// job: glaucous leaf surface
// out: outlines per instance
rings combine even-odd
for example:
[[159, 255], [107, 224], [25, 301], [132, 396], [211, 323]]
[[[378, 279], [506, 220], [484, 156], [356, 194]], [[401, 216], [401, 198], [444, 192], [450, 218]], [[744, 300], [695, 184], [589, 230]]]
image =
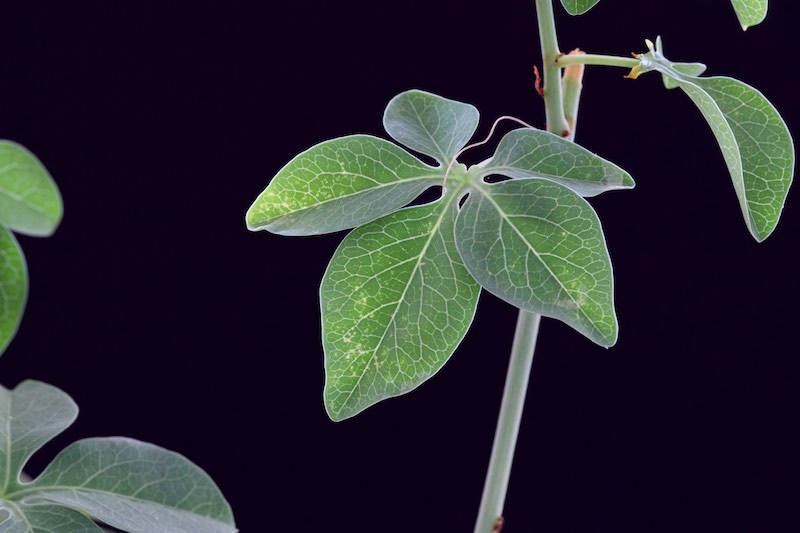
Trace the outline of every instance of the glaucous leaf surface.
[[342, 242], [332, 259], [321, 284], [321, 303], [326, 375], [324, 399], [328, 414], [334, 421], [345, 419], [384, 399], [400, 395], [414, 389], [437, 372], [449, 358], [466, 333], [476, 310], [480, 288], [464, 267], [454, 242], [454, 224], [457, 212], [457, 196], [454, 190], [444, 198], [429, 204], [404, 209], [355, 230]]
[[77, 419], [78, 407], [69, 396], [55, 387], [36, 381], [23, 381], [12, 392], [0, 386], [0, 466], [2, 470], [0, 494], [15, 490], [20, 482], [19, 476], [30, 457], [45, 444], [69, 427]]
[[531, 312], [561, 320], [601, 346], [612, 346], [617, 340], [617, 323], [614, 310], [612, 268], [600, 222], [590, 205], [572, 190], [552, 181], [541, 179], [518, 179], [494, 184], [476, 184], [458, 215], [455, 231], [458, 249], [468, 270], [484, 288], [513, 305]]
[[35, 504], [18, 503], [0, 500], [0, 508], [10, 514], [9, 518], [0, 524], [0, 533], [103, 533], [103, 529], [79, 512], [62, 506], [37, 503]]
[[9, 141], [0, 141], [0, 223], [12, 230], [19, 233], [36, 236], [47, 236], [52, 234], [60, 222], [63, 210], [59, 191], [47, 171], [35, 156], [22, 146]]
[[794, 146], [786, 124], [772, 105], [759, 91], [735, 79], [724, 77], [698, 77], [684, 74], [662, 55], [660, 39], [658, 45], [647, 53], [640, 56], [641, 65], [633, 70], [634, 77], [654, 69], [668, 77], [692, 99], [708, 122], [721, 149], [733, 183], [747, 227], [755, 239], [760, 242], [767, 238], [777, 225], [793, 177], [794, 165]]
[[425, 164], [389, 141], [366, 135], [356, 135], [323, 142], [298, 155], [282, 168], [251, 206], [246, 215], [247, 226], [251, 230], [264, 230], [283, 235], [310, 235], [334, 232], [359, 226], [403, 207], [430, 186], [441, 184], [444, 171]]
[[3, 353], [16, 332], [24, 309], [27, 296], [28, 283], [26, 266], [23, 254], [16, 240], [8, 230], [0, 225], [0, 354]]
[[568, 13], [572, 15], [580, 15], [585, 13], [597, 4], [600, 0], [561, 0], [562, 4]]
[[79, 513], [58, 511], [54, 507], [77, 509], [112, 526], [134, 533], [232, 533], [236, 531], [230, 508], [214, 483], [203, 471], [180, 455], [152, 445], [125, 438], [88, 439], [72, 444], [60, 453], [38, 478], [29, 483], [19, 481], [22, 468], [33, 453], [72, 423], [77, 415], [77, 407], [68, 395], [54, 387], [35, 381], [25, 381], [12, 391], [0, 387], [0, 480], [4, 480], [0, 492], [0, 507], [9, 514], [0, 524], [0, 532], [44, 531], [58, 520], [63, 521], [58, 533], [78, 533], [94, 531], [78, 518]]
[[383, 121], [384, 127], [392, 138], [411, 149], [430, 156], [446, 167], [457, 153], [465, 146], [476, 130], [479, 119], [479, 112], [474, 106], [448, 99], [429, 93], [417, 90], [411, 90], [399, 94], [390, 101], [384, 113]]
[[[707, 68], [705, 64], [701, 63], [673, 63], [672, 68], [681, 74], [692, 77], [700, 76]], [[662, 81], [667, 89], [673, 89], [679, 87], [679, 83], [673, 78], [665, 74], [662, 74]]]
[[147, 443], [118, 437], [86, 439], [75, 443], [65, 448], [31, 485], [30, 490], [42, 498], [82, 510], [110, 525], [134, 533], [147, 533], [157, 531], [195, 533], [236, 532], [230, 508], [209, 476], [181, 455]]
[[757, 25], [765, 19], [768, 8], [768, 0], [731, 0], [743, 30], [747, 30], [751, 26]]
[[556, 181], [572, 189], [582, 196], [593, 196], [608, 190], [631, 188], [635, 185], [630, 175], [621, 168], [574, 143], [548, 132], [530, 128], [512, 130], [502, 138], [492, 158], [482, 165], [482, 175], [498, 174], [514, 178], [542, 177]]

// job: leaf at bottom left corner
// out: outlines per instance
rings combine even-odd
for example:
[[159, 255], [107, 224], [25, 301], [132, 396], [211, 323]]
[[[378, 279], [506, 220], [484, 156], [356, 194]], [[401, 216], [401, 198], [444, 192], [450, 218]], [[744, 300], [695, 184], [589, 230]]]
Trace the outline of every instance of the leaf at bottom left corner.
[[7, 513], [4, 519], [0, 516], [0, 533], [103, 533], [102, 529], [88, 518], [79, 512], [68, 508], [50, 504], [22, 504], [5, 501], [0, 501], [0, 513]]
[[113, 527], [132, 533], [236, 533], [236, 529], [230, 507], [211, 477], [183, 456], [154, 445], [126, 438], [110, 438], [92, 438], [79, 441], [65, 448], [35, 481], [19, 490], [15, 496], [52, 502], [80, 510]]

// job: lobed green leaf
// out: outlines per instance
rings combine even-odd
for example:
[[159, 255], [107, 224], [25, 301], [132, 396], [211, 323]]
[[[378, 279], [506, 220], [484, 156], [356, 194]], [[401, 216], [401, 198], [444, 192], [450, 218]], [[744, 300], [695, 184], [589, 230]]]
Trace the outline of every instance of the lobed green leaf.
[[522, 128], [510, 132], [502, 138], [492, 158], [481, 165], [481, 175], [497, 174], [515, 178], [541, 177], [556, 181], [572, 189], [582, 196], [593, 196], [608, 190], [630, 188], [634, 187], [634, 182], [630, 175], [621, 168], [574, 143], [548, 132], [530, 128]]
[[435, 374], [450, 357], [466, 333], [476, 310], [480, 288], [464, 267], [454, 241], [454, 226], [457, 210], [457, 194], [453, 192], [444, 198], [430, 204], [404, 209], [353, 231], [337, 249], [324, 276], [320, 290], [326, 375], [324, 398], [327, 412], [334, 421], [345, 419], [384, 399], [403, 394], [415, 388]]
[[572, 15], [579, 15], [583, 14], [587, 12], [601, 0], [561, 0], [561, 2], [566, 11]]
[[731, 0], [732, 4], [734, 8], [743, 30], [747, 30], [751, 26], [757, 25], [765, 19], [768, 8], [768, 0]]
[[28, 286], [27, 270], [25, 260], [22, 251], [13, 235], [0, 225], [0, 354], [2, 354], [16, 333], [20, 322], [27, 298]]
[[24, 147], [9, 141], [0, 141], [0, 223], [18, 233], [36, 236], [47, 236], [53, 233], [61, 220], [63, 209], [60, 194], [55, 183], [39, 160]]
[[654, 70], [669, 78], [693, 100], [709, 124], [721, 149], [733, 183], [747, 227], [755, 239], [760, 242], [767, 238], [777, 226], [793, 177], [794, 167], [794, 146], [787, 126], [772, 104], [757, 90], [735, 79], [724, 77], [694, 77], [662, 56], [660, 39], [658, 46], [642, 56], [638, 73]]
[[552, 181], [540, 179], [519, 179], [490, 185], [477, 184], [459, 213], [455, 229], [457, 245], [467, 269], [484, 288], [515, 306], [536, 313], [561, 320], [601, 346], [612, 346], [617, 340], [617, 323], [614, 310], [612, 268], [599, 219], [589, 204], [570, 189]]
[[476, 130], [479, 119], [479, 112], [474, 106], [418, 90], [411, 90], [399, 94], [390, 101], [384, 113], [383, 123], [386, 130], [392, 138], [411, 149], [434, 158], [445, 167], [467, 143]]
[[259, 195], [246, 214], [247, 227], [251, 230], [264, 230], [283, 235], [310, 235], [334, 232], [359, 226], [403, 207], [432, 185], [441, 184], [444, 171], [425, 164], [395, 145], [385, 140], [365, 135], [356, 135], [323, 142], [298, 155], [279, 171], [265, 190]]

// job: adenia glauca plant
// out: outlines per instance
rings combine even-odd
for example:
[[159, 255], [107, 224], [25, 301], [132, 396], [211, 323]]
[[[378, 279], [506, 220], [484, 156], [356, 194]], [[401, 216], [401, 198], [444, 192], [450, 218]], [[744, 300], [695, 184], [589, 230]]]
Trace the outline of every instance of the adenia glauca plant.
[[[552, 0], [536, 0], [543, 67], [543, 94], [548, 132], [525, 125], [501, 137], [491, 158], [469, 168], [457, 161], [477, 129], [479, 114], [474, 106], [416, 90], [401, 93], [389, 102], [382, 119], [387, 135], [409, 150], [433, 158], [438, 164], [431, 166], [390, 141], [362, 134], [325, 141], [298, 155], [280, 170], [246, 213], [247, 228], [285, 235], [312, 235], [352, 229], [335, 252], [322, 279], [320, 292], [325, 370], [324, 406], [334, 421], [350, 418], [375, 403], [413, 390], [438, 371], [455, 351], [471, 324], [482, 288], [520, 309], [495, 440], [475, 532], [486, 533], [501, 529], [503, 505], [541, 315], [561, 320], [602, 347], [611, 347], [617, 340], [612, 267], [600, 221], [586, 198], [609, 190], [633, 188], [634, 182], [627, 171], [573, 143], [584, 65], [614, 66], [629, 69], [629, 79], [657, 71], [668, 89], [680, 88], [695, 104], [709, 124], [722, 151], [748, 230], [756, 241], [764, 241], [776, 227], [793, 176], [794, 150], [789, 131], [778, 113], [760, 92], [739, 81], [723, 77], [703, 77], [704, 64], [673, 62], [665, 57], [661, 39], [646, 41], [647, 51], [628, 58], [576, 52], [562, 55], [557, 41]], [[761, 22], [766, 14], [767, 0], [732, 0], [743, 28]], [[572, 15], [587, 13], [600, 0], [562, 0], [563, 7]], [[425, 190], [441, 185], [441, 196], [428, 204], [407, 206]], [[511, 178], [500, 182], [486, 180], [491, 174]]]
[[[127, 438], [88, 438], [73, 443], [60, 452], [38, 477], [30, 482], [22, 473], [31, 456], [75, 421], [79, 408], [68, 395], [55, 387], [36, 381], [25, 381], [12, 390], [0, 386], [0, 530], [4, 533], [90, 533], [103, 531], [96, 521], [130, 533], [231, 533], [236, 531], [230, 507], [211, 478], [183, 456], [153, 445]], [[62, 201], [57, 187], [41, 163], [27, 149], [8, 141], [0, 141], [0, 354], [4, 351], [15, 334], [24, 310], [28, 289], [28, 279], [24, 256], [12, 232], [33, 236], [49, 236], [56, 230], [62, 216]]]

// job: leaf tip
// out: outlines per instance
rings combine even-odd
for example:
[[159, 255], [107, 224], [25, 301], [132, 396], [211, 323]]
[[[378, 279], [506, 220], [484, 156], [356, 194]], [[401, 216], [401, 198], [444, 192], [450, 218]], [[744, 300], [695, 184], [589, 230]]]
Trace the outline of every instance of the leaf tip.
[[338, 423], [343, 421], [355, 415], [353, 414], [347, 413], [343, 406], [341, 406], [336, 410], [330, 401], [326, 398], [324, 402], [324, 407], [327, 415], [332, 422]]
[[755, 228], [750, 228], [751, 235], [755, 241], [759, 244], [763, 243], [773, 232], [776, 226], [774, 226], [767, 230], [762, 230]]
[[245, 222], [246, 228], [250, 231], [256, 231], [260, 229], [258, 224], [256, 218], [252, 205], [247, 211], [245, 215]]
[[624, 188], [631, 189], [635, 188], [636, 184], [631, 175], [626, 173], [624, 173], [622, 181], [622, 185]]
[[612, 331], [606, 334], [601, 337], [592, 338], [590, 339], [600, 346], [608, 350], [609, 349], [616, 345], [618, 338], [618, 328], [615, 320], [614, 326]]

